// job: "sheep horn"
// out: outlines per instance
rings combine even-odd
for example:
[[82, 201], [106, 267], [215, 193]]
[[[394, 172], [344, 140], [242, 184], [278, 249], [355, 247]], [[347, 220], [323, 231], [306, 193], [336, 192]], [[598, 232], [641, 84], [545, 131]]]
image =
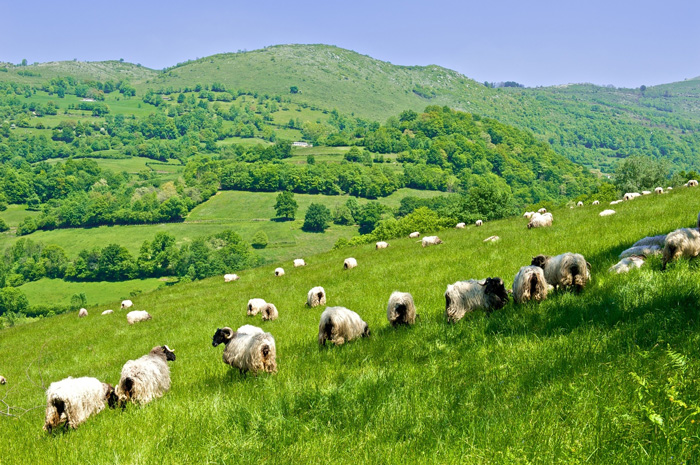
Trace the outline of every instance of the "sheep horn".
[[164, 345], [165, 349], [169, 351], [174, 353], [174, 350], [170, 349], [167, 345]]

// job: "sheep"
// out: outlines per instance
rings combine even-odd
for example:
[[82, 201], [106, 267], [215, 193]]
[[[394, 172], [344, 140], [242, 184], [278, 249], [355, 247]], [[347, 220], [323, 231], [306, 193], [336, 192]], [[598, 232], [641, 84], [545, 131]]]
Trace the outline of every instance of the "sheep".
[[235, 333], [230, 327], [218, 328], [215, 333], [212, 340], [212, 346], [216, 347], [220, 344], [226, 344], [222, 356], [223, 362], [237, 369], [242, 374], [250, 372], [257, 376], [257, 372], [277, 373], [275, 340], [271, 334], [263, 332], [261, 328], [249, 325], [239, 327]]
[[653, 192], [647, 190], [643, 190], [642, 193], [642, 195], [649, 195]]
[[577, 202], [576, 206], [579, 207], [583, 207], [584, 205], [585, 204], [581, 201]]
[[285, 274], [285, 272], [283, 268], [279, 267], [274, 270], [275, 277], [276, 276], [284, 276]]
[[536, 266], [522, 266], [514, 278], [513, 289], [512, 287], [514, 301], [517, 303], [523, 303], [530, 300], [541, 301], [547, 298], [548, 288], [543, 269]]
[[390, 296], [387, 307], [387, 318], [391, 325], [395, 327], [402, 324], [409, 325], [414, 325], [416, 318], [416, 308], [411, 294], [397, 291], [394, 291]]
[[696, 225], [696, 229], [700, 230], [700, 214], [699, 212]]
[[432, 245], [436, 245], [441, 244], [444, 242], [437, 236], [426, 236], [422, 238], [422, 247], [426, 247]]
[[661, 187], [656, 187], [654, 190], [655, 194], [663, 194], [665, 192], [663, 188]]
[[556, 288], [561, 287], [567, 288], [573, 286], [577, 292], [581, 291], [586, 284], [590, 279], [590, 265], [581, 254], [570, 253], [568, 252], [555, 256], [538, 255], [532, 259], [531, 265], [538, 266], [544, 270], [544, 274], [547, 282]]
[[545, 208], [540, 208], [537, 212], [537, 213], [542, 214], [547, 213], [547, 209]]
[[69, 377], [59, 381], [51, 383], [46, 391], [47, 401], [44, 430], [50, 432], [64, 422], [67, 427], [75, 429], [91, 416], [100, 412], [104, 409], [106, 402], [111, 408], [117, 403], [114, 388], [110, 385], [92, 377], [85, 377], [77, 378]]
[[81, 308], [79, 311], [78, 317], [81, 318], [87, 317], [88, 316], [88, 312], [85, 308]]
[[529, 219], [536, 213], [534, 212], [528, 211], [523, 214], [523, 217]]
[[665, 243], [663, 250], [662, 269], [665, 270], [669, 262], [681, 257], [694, 258], [700, 254], [700, 233], [697, 229], [684, 228], [673, 231], [666, 236]]
[[619, 273], [626, 273], [632, 269], [636, 268], [640, 268], [645, 262], [645, 258], [640, 256], [632, 256], [623, 258], [616, 264], [610, 267], [609, 271]]
[[263, 308], [261, 312], [262, 312], [262, 320], [268, 321], [269, 320], [274, 320], [278, 318], [278, 311], [275, 305], [270, 303], [267, 303]]
[[127, 309], [133, 306], [133, 302], [130, 300], [123, 300], [120, 307], [121, 310]]
[[635, 198], [640, 196], [641, 194], [634, 192], [636, 193], [625, 193], [623, 197], [623, 200], [626, 201], [632, 200]]
[[663, 235], [649, 236], [639, 240], [633, 244], [633, 247], [643, 246], [647, 246], [656, 245], [660, 247], [663, 247], [665, 243], [666, 235], [662, 234]]
[[136, 360], [129, 360], [123, 366], [119, 383], [116, 389], [116, 394], [121, 405], [125, 406], [126, 402], [130, 401], [137, 404], [145, 404], [161, 396], [170, 389], [171, 382], [168, 361], [175, 361], [176, 357], [173, 350], [166, 345], [154, 347], [149, 353]]
[[368, 325], [357, 313], [344, 307], [327, 307], [320, 317], [318, 340], [319, 345], [325, 346], [326, 341], [330, 341], [336, 345], [341, 345], [347, 342], [360, 337], [367, 337], [371, 334]]
[[688, 187], [694, 187], [698, 186], [698, 182], [699, 181], [692, 179], [688, 181]]
[[464, 222], [459, 222], [461, 223], [457, 223], [455, 227], [457, 229], [464, 229], [466, 225]]
[[462, 319], [466, 313], [471, 312], [477, 309], [484, 309], [489, 316], [492, 311], [501, 308], [507, 304], [509, 296], [502, 279], [497, 277], [493, 278], [489, 277], [478, 281], [473, 279], [466, 281], [459, 281], [452, 284], [448, 285], [445, 294], [446, 303], [445, 314], [448, 322], [455, 323]]
[[543, 214], [538, 214], [533, 216], [527, 226], [529, 228], [527, 229], [543, 227], [548, 227], [552, 226], [553, 221], [553, 217], [551, 213], [547, 213]]
[[501, 237], [494, 235], [492, 236], [490, 236], [483, 240], [483, 242], [495, 242], [501, 239], [499, 238]]
[[384, 249], [388, 247], [389, 245], [387, 242], [383, 241], [378, 241], [377, 243], [376, 241], [375, 248], [378, 249]]
[[616, 212], [615, 210], [609, 209], [605, 209], [598, 214], [602, 217], [614, 215]]
[[267, 304], [265, 300], [258, 298], [253, 298], [248, 301], [247, 308], [247, 316], [253, 316], [257, 314], [262, 311]]
[[240, 277], [236, 274], [225, 274], [224, 277], [224, 282], [233, 282], [238, 280], [239, 278]]
[[308, 292], [307, 297], [307, 301], [306, 305], [312, 308], [321, 305], [326, 305], [326, 295], [325, 291], [323, 287], [318, 286], [313, 288]]
[[478, 227], [482, 226], [483, 225], [483, 221], [482, 220], [478, 220], [475, 222], [475, 226]]
[[414, 232], [413, 232], [409, 234], [409, 238], [416, 238], [420, 236], [420, 232], [416, 232], [418, 231]]
[[306, 266], [306, 263], [304, 259], [294, 259], [293, 262], [293, 266], [295, 267], [299, 267]]
[[592, 203], [592, 205], [598, 205], [600, 204], [599, 200], [594, 200]]
[[0, 377], [0, 385], [3, 385], [7, 383], [5, 382], [7, 382], [5, 377], [1, 376]]
[[652, 245], [633, 246], [627, 249], [620, 253], [619, 258], [623, 258], [633, 256], [641, 256], [646, 257], [650, 255], [655, 255], [661, 253], [661, 246], [653, 244], [655, 245]]
[[614, 200], [616, 201], [612, 201], [611, 200], [610, 205], [616, 205], [624, 201], [622, 200]]
[[113, 314], [113, 310], [109, 309], [104, 311], [100, 314], [103, 315]]
[[672, 190], [673, 188], [669, 186], [668, 188], [667, 186], [667, 190]]
[[130, 311], [126, 316], [128, 324], [132, 325], [138, 322], [146, 321], [152, 319], [152, 316], [146, 311]]
[[346, 258], [344, 261], [344, 269], [351, 269], [356, 267], [357, 266], [357, 262], [355, 258]]

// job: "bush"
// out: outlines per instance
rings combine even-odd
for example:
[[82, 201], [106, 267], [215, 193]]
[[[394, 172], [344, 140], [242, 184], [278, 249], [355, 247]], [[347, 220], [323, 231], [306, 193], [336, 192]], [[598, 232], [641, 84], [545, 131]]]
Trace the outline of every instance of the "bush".
[[4, 220], [5, 219], [0, 218], [0, 232], [3, 232], [9, 230], [9, 226], [7, 224]]
[[321, 204], [312, 203], [307, 211], [302, 229], [308, 232], [324, 232], [329, 227], [331, 219], [331, 212], [327, 207]]
[[262, 231], [258, 231], [253, 237], [251, 244], [253, 248], [257, 249], [261, 249], [265, 248], [268, 244], [268, 236]]

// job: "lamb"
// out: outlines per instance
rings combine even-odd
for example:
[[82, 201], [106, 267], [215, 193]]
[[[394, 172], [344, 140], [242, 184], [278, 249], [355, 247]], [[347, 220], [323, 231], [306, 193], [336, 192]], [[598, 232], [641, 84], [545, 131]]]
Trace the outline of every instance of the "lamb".
[[344, 261], [344, 269], [351, 269], [356, 267], [357, 266], [357, 262], [355, 258], [346, 258]]
[[239, 369], [240, 373], [252, 372], [256, 376], [258, 372], [277, 373], [275, 340], [271, 334], [263, 332], [261, 328], [249, 325], [239, 327], [235, 333], [230, 327], [218, 328], [213, 337], [212, 346], [216, 347], [224, 342], [225, 346], [222, 356], [224, 363]]
[[383, 241], [378, 241], [377, 243], [376, 241], [375, 248], [378, 249], [384, 249], [388, 247], [389, 245], [387, 242]]
[[263, 310], [267, 304], [265, 300], [258, 298], [253, 298], [248, 301], [247, 308], [247, 316], [253, 316], [257, 314]]
[[540, 208], [537, 212], [537, 213], [542, 214], [547, 213], [547, 209], [545, 208]]
[[391, 294], [388, 302], [387, 311], [387, 318], [391, 325], [395, 327], [402, 324], [409, 325], [414, 325], [416, 318], [416, 308], [411, 294], [396, 291]]
[[698, 181], [693, 179], [692, 179], [688, 181], [688, 187], [697, 187], [698, 185]]
[[658, 245], [652, 244], [654, 245], [650, 245], [634, 246], [629, 248], [620, 253], [619, 258], [622, 258], [634, 256], [639, 256], [646, 257], [651, 255], [655, 255], [661, 253], [661, 247]]
[[532, 259], [531, 265], [538, 266], [544, 270], [544, 274], [547, 282], [556, 288], [561, 287], [567, 288], [573, 286], [576, 291], [581, 291], [586, 284], [590, 279], [590, 265], [581, 254], [567, 253], [554, 256], [538, 255]]
[[616, 211], [611, 209], [607, 209], [602, 211], [598, 215], [602, 217], [614, 215], [616, 212]]
[[136, 360], [130, 360], [126, 362], [122, 369], [119, 383], [116, 389], [116, 394], [122, 407], [129, 401], [138, 404], [145, 404], [161, 396], [170, 389], [171, 382], [168, 361], [175, 361], [176, 357], [173, 350], [166, 345], [154, 347], [149, 353]]
[[483, 225], [483, 221], [482, 220], [478, 220], [475, 222], [475, 226], [478, 227], [482, 226]]
[[113, 314], [113, 310], [109, 309], [104, 311], [100, 314], [103, 315]]
[[610, 272], [622, 273], [626, 273], [632, 269], [636, 268], [640, 268], [645, 262], [645, 258], [640, 256], [631, 256], [623, 258], [609, 269]]
[[656, 187], [654, 190], [655, 194], [663, 194], [665, 192], [663, 188], [661, 187]]
[[544, 227], [548, 227], [552, 226], [553, 221], [553, 217], [551, 213], [545, 213], [543, 214], [539, 214], [533, 215], [530, 221], [527, 225], [528, 229], [535, 228]]
[[445, 312], [448, 322], [455, 323], [462, 319], [466, 313], [471, 312], [477, 309], [484, 309], [488, 316], [494, 310], [502, 308], [508, 301], [509, 297], [502, 278], [489, 278], [478, 280], [473, 279], [466, 281], [459, 281], [452, 284], [448, 285], [445, 294], [446, 303]]
[[367, 323], [363, 321], [357, 313], [344, 307], [327, 307], [320, 317], [318, 340], [319, 345], [325, 346], [326, 341], [330, 341], [336, 345], [341, 345], [347, 342], [360, 337], [367, 337], [371, 334]]
[[111, 385], [102, 382], [95, 378], [87, 377], [75, 378], [69, 377], [59, 381], [51, 383], [46, 392], [47, 402], [44, 430], [50, 432], [64, 422], [66, 426], [74, 429], [84, 422], [91, 416], [100, 412], [104, 409], [106, 402], [111, 407], [115, 406], [116, 400], [114, 389]]
[[236, 274], [225, 274], [224, 277], [224, 282], [233, 282], [238, 280], [239, 278], [240, 277]]
[[130, 311], [126, 316], [128, 324], [132, 325], [138, 322], [146, 321], [152, 319], [152, 316], [146, 311]]
[[577, 203], [577, 207], [583, 207], [584, 205], [585, 204], [581, 201], [580, 201], [578, 202]]
[[279, 267], [274, 270], [275, 277], [276, 276], [284, 276], [285, 274], [285, 272], [283, 268]]
[[500, 238], [500, 237], [496, 235], [492, 235], [494, 236], [490, 236], [483, 240], [483, 242], [495, 242], [501, 239]]
[[293, 262], [293, 266], [296, 267], [306, 266], [306, 263], [304, 259], [294, 259]]
[[416, 238], [420, 236], [420, 233], [416, 231], [417, 232], [413, 232], [409, 234], [409, 238]]
[[85, 308], [81, 308], [79, 311], [78, 317], [81, 318], [87, 317], [88, 316], [88, 312]]
[[592, 205], [598, 205], [600, 204], [599, 200], [594, 200], [592, 203]]
[[461, 223], [457, 223], [455, 227], [457, 229], [464, 229], [466, 225], [464, 222], [459, 222]]
[[121, 310], [127, 309], [133, 306], [133, 302], [130, 300], [123, 300], [120, 307]]
[[306, 305], [312, 308], [321, 305], [326, 305], [326, 295], [325, 291], [323, 287], [318, 286], [309, 290], [307, 297], [307, 301]]
[[422, 238], [422, 247], [426, 247], [432, 245], [436, 245], [441, 244], [444, 242], [437, 236], [426, 236]]
[[262, 309], [262, 320], [268, 321], [269, 320], [274, 320], [278, 318], [278, 311], [275, 305], [270, 303], [267, 303]]
[[691, 228], [681, 228], [670, 233], [666, 236], [665, 245], [663, 249], [662, 269], [665, 270], [669, 262], [681, 257], [694, 258], [700, 254], [700, 233], [697, 229]]
[[543, 269], [536, 266], [522, 266], [514, 278], [513, 289], [513, 298], [516, 303], [524, 303], [530, 300], [541, 301], [547, 298], [548, 286], [545, 278]]
[[665, 243], [666, 235], [662, 234], [663, 235], [649, 236], [641, 239], [633, 244], [633, 247], [642, 246], [647, 246], [656, 245], [660, 247], [663, 247]]

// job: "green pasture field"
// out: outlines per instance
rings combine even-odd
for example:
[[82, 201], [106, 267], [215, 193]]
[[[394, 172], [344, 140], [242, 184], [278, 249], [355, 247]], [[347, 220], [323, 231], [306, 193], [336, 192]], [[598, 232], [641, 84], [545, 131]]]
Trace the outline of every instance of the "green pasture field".
[[[651, 258], [643, 268], [620, 276], [607, 271], [621, 251], [640, 238], [695, 224], [700, 196], [699, 189], [684, 189], [666, 195], [640, 198], [613, 207], [618, 213], [606, 218], [597, 214], [609, 205], [555, 209], [553, 227], [528, 230], [523, 217], [438, 232], [444, 244], [423, 248], [413, 238], [391, 239], [389, 249], [375, 250], [372, 244], [306, 256], [307, 267], [286, 267], [286, 276], [273, 277], [274, 264], [239, 273], [241, 280], [227, 284], [219, 277], [167, 288], [133, 298], [136, 308], [149, 310], [154, 319], [129, 327], [122, 312], [100, 317], [101, 309], [117, 307], [119, 300], [89, 308], [90, 316], [80, 320], [74, 312], [1, 331], [0, 371], [8, 383], [0, 388], [0, 398], [16, 417], [0, 415], [2, 462], [7, 464], [104, 463], [518, 463], [592, 463], [619, 464], [694, 463], [700, 454], [700, 322], [697, 303], [700, 298], [700, 261], [679, 260], [662, 273], [659, 258]], [[171, 390], [151, 404], [104, 411], [73, 431], [43, 432], [45, 396], [42, 386], [69, 376], [93, 376], [117, 384], [123, 364], [164, 343], [174, 349], [178, 359], [171, 363]], [[592, 266], [592, 279], [581, 293], [554, 292], [543, 303], [509, 304], [489, 317], [478, 309], [454, 325], [444, 322], [445, 286], [458, 280], [501, 276], [509, 288], [518, 269], [538, 253], [556, 254], [569, 251], [583, 253]], [[275, 337], [278, 374], [244, 375], [221, 362], [222, 347], [212, 348], [211, 339], [217, 328], [258, 325]], [[352, 308], [368, 323], [372, 336], [337, 347], [318, 348], [317, 337], [321, 309], [304, 306], [309, 288], [323, 285], [330, 305]], [[393, 290], [411, 292], [420, 318], [414, 327], [392, 328], [386, 320], [386, 301]], [[276, 304], [280, 317], [268, 323], [245, 315], [246, 302], [254, 296]], [[343, 258], [356, 257], [359, 267], [343, 271]], [[501, 241], [484, 244], [483, 238], [496, 234]]]
[[[30, 211], [26, 210], [26, 205], [22, 205], [10, 204], [5, 211], [0, 212], [0, 216], [11, 228], [15, 228], [27, 217], [34, 217], [38, 216], [41, 212], [34, 211]], [[0, 234], [0, 236], [6, 234], [11, 234], [8, 232]]]
[[[168, 160], [168, 162], [163, 162], [141, 157], [119, 158], [108, 158], [86, 157], [93, 159], [102, 168], [111, 170], [117, 172], [125, 171], [132, 174], [136, 174], [143, 170], [151, 169], [162, 174], [169, 174], [181, 172], [183, 167], [177, 160]], [[67, 158], [55, 158], [46, 160], [46, 162], [51, 163], [65, 162]], [[95, 152], [95, 154], [107, 154], [109, 153], [116, 154], [119, 152], [112, 150]]]

